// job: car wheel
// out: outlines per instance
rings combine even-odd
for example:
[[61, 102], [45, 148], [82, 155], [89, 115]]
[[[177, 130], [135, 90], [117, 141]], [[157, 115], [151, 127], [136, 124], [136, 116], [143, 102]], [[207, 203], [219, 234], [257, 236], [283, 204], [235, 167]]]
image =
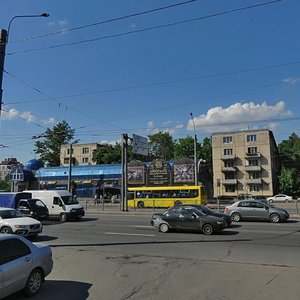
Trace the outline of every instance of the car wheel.
[[25, 287], [25, 294], [28, 296], [32, 296], [36, 294], [40, 289], [43, 281], [43, 277], [42, 272], [38, 269], [34, 269], [30, 274], [27, 280]]
[[65, 213], [61, 213], [59, 217], [60, 222], [62, 223], [67, 221], [67, 215]]
[[144, 202], [142, 201], [140, 201], [137, 203], [137, 207], [140, 208], [144, 208]]
[[287, 199], [285, 199], [285, 203], [288, 203], [290, 201]]
[[0, 231], [0, 233], [5, 234], [11, 234], [12, 233], [12, 229], [9, 227], [2, 227]]
[[238, 213], [234, 213], [231, 215], [231, 219], [236, 222], [239, 222], [241, 219], [241, 215]]
[[205, 235], [209, 235], [213, 234], [213, 228], [211, 224], [204, 224], [202, 228], [202, 230]]
[[160, 232], [165, 233], [169, 231], [169, 227], [168, 224], [164, 223], [162, 223], [161, 225], [160, 223], [159, 230]]
[[177, 205], [181, 205], [183, 203], [181, 201], [177, 200], [177, 202], [176, 200], [174, 204]]
[[270, 220], [270, 222], [275, 223], [279, 223], [280, 221], [280, 216], [278, 214], [274, 213], [275, 214], [271, 214], [269, 218]]
[[273, 203], [273, 200], [271, 199], [267, 202], [272, 203]]

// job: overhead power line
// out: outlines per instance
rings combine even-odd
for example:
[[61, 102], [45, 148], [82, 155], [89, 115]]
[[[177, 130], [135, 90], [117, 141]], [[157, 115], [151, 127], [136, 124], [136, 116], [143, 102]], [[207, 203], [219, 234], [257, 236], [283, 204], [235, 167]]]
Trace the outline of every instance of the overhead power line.
[[11, 52], [5, 55], [12, 55], [37, 51], [41, 51], [69, 46], [72, 46], [85, 43], [95, 42], [101, 40], [115, 38], [134, 34], [139, 33], [150, 31], [158, 29], [170, 27], [202, 20], [206, 19], [220, 16], [237, 12], [251, 9], [260, 7], [277, 3], [284, 0], [275, 0], [273, 1], [263, 2], [263, 3], [237, 8], [207, 15], [181, 21], [160, 25], [135, 30], [131, 31], [114, 34], [100, 37], [67, 43], [59, 44], [51, 46], [38, 48], [34, 48], [15, 52]]
[[63, 34], [67, 32], [78, 30], [91, 27], [102, 25], [130, 18], [148, 14], [180, 6], [193, 3], [199, 0], [189, 0], [183, 2], [177, 3], [170, 5], [152, 9], [135, 13], [110, 19], [96, 22], [80, 26], [70, 28], [54, 32], [44, 34], [30, 37], [9, 42], [9, 44], [14, 43], [26, 41], [44, 37], [60, 34]]

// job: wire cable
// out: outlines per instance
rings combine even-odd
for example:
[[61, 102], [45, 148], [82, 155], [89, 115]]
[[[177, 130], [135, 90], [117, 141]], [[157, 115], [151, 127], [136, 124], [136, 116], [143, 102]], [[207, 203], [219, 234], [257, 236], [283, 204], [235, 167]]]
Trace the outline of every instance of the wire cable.
[[284, 0], [275, 0], [262, 3], [233, 9], [199, 17], [171, 23], [160, 25], [145, 28], [126, 32], [109, 35], [95, 38], [78, 41], [50, 46], [38, 48], [33, 48], [21, 51], [11, 52], [5, 55], [25, 54], [31, 52], [48, 50], [58, 48], [77, 45], [80, 44], [94, 42], [101, 40], [121, 37], [130, 35], [154, 30], [164, 28], [171, 27], [184, 24], [202, 20], [206, 19], [220, 16], [246, 10], [273, 4], [283, 1]]

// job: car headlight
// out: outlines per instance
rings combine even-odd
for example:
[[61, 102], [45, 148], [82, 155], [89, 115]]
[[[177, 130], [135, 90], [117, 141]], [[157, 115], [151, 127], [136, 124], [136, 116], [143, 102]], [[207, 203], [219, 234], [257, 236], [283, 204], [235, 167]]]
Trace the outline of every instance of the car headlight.
[[16, 229], [17, 228], [25, 229], [28, 228], [27, 225], [15, 225]]
[[224, 220], [220, 221], [217, 221], [217, 224], [224, 224]]

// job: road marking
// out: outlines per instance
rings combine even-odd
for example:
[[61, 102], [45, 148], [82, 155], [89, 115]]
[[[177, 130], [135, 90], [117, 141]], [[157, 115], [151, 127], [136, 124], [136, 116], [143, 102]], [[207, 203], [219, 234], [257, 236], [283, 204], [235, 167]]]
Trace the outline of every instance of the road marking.
[[153, 228], [153, 226], [147, 225], [131, 225], [131, 227], [140, 228]]
[[134, 236], [147, 236], [152, 237], [156, 235], [146, 234], [135, 234], [125, 233], [109, 232], [105, 232], [105, 234], [110, 235], [119, 235]]

